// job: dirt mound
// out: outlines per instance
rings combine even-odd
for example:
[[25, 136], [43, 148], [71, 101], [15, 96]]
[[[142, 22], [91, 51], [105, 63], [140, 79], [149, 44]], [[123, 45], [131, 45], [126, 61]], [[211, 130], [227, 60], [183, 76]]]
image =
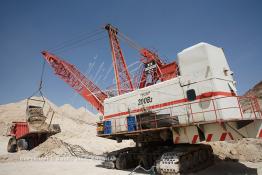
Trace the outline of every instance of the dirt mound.
[[259, 105], [261, 110], [262, 110], [262, 81], [261, 81], [258, 83], [252, 88], [245, 93], [244, 96], [253, 96], [258, 98]]
[[234, 141], [214, 142], [209, 144], [212, 146], [215, 155], [216, 155], [221, 159], [230, 159], [242, 161], [255, 162], [262, 162], [262, 139], [240, 139], [242, 140]]
[[65, 143], [61, 140], [55, 137], [49, 137], [45, 142], [41, 144], [37, 147], [32, 150], [32, 152], [35, 152], [38, 158], [39, 157], [52, 157], [57, 156], [61, 157], [66, 156], [66, 157], [71, 156], [70, 152], [68, 150], [65, 146]]
[[[26, 115], [27, 99], [25, 99], [15, 103], [11, 103], [2, 105], [0, 105], [0, 122], [5, 124], [10, 123], [14, 121], [26, 121]], [[55, 111], [58, 111], [58, 107], [50, 101], [47, 99], [45, 99], [46, 101], [43, 109], [45, 114], [47, 114], [51, 109]], [[33, 105], [43, 105], [35, 101], [31, 101], [30, 104]], [[41, 97], [32, 97], [37, 100], [42, 99]]]
[[261, 98], [262, 98], [262, 81], [261, 81], [254, 86], [254, 87], [247, 91], [244, 95], [247, 96], [255, 96]]
[[[254, 139], [248, 138], [250, 139], [244, 139], [233, 141], [216, 142], [210, 143], [214, 151], [214, 152], [219, 158], [224, 159], [236, 159], [240, 161], [257, 162], [262, 162], [262, 139]], [[260, 105], [261, 111], [262, 109], [262, 81], [258, 83], [252, 88], [245, 93], [244, 96], [253, 96], [257, 97]]]
[[[61, 147], [59, 141], [74, 145], [78, 145], [82, 147], [89, 152], [96, 154], [101, 154], [123, 148], [129, 146], [134, 146], [134, 143], [131, 141], [126, 141], [120, 144], [113, 140], [106, 139], [102, 138], [96, 136], [96, 122], [99, 120], [98, 115], [92, 113], [86, 109], [82, 107], [83, 108], [76, 109], [68, 104], [58, 107], [46, 98], [46, 104], [44, 108], [44, 113], [47, 113], [51, 108], [55, 113], [53, 117], [52, 123], [56, 123], [60, 125], [61, 129], [61, 132], [55, 135], [39, 146], [31, 151], [43, 156], [49, 156], [68, 154], [64, 148], [60, 149]], [[16, 103], [12, 103], [0, 106], [0, 129], [1, 135], [6, 135], [7, 129], [10, 125], [12, 121], [26, 121], [26, 115], [25, 113], [27, 100], [23, 100]], [[50, 114], [45, 123], [49, 123], [51, 119]], [[34, 150], [38, 150], [36, 153]]]
[[64, 104], [55, 111], [60, 114], [62, 116], [73, 119], [74, 120], [79, 120], [81, 122], [95, 123], [99, 120], [97, 116], [98, 115], [96, 115], [89, 111], [85, 108], [83, 107], [79, 107], [81, 108], [77, 109], [73, 107], [69, 104]]

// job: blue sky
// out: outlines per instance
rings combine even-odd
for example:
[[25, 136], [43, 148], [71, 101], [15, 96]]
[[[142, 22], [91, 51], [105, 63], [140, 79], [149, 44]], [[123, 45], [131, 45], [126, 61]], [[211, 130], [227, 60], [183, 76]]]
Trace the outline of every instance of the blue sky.
[[[107, 1], [98, 0], [94, 1], [78, 0], [26, 0], [22, 1], [16, 0], [1, 0], [0, 5], [0, 99], [0, 104], [17, 101], [28, 97], [37, 89], [40, 77], [43, 58], [40, 51], [52, 48], [60, 43], [90, 32], [102, 27], [105, 23], [110, 23], [116, 26], [125, 34], [144, 47], [156, 50], [162, 56], [170, 60], [176, 59], [176, 54], [183, 49], [203, 41], [223, 48], [231, 68], [234, 72], [239, 94], [242, 94], [255, 84], [261, 80], [262, 70], [262, 1], [256, 0], [249, 1], [237, 0], [223, 0], [211, 1], [207, 0], [163, 1], [123, 1], [117, 0]], [[56, 53], [58, 55], [75, 65], [84, 73], [88, 73], [90, 78], [99, 77], [98, 85], [104, 88], [112, 84], [113, 72], [108, 77], [104, 77], [106, 70], [111, 66], [111, 56], [108, 39], [104, 32], [97, 42], [90, 43], [86, 42]], [[76, 107], [85, 106], [86, 102], [67, 85], [52, 73], [49, 66], [45, 69], [43, 89], [44, 94], [52, 101], [58, 105], [69, 103]], [[139, 60], [138, 52], [121, 42], [128, 65]], [[91, 63], [95, 63], [93, 70], [88, 69]], [[102, 70], [101, 74], [95, 75], [98, 69]], [[102, 68], [98, 68], [102, 64]]]

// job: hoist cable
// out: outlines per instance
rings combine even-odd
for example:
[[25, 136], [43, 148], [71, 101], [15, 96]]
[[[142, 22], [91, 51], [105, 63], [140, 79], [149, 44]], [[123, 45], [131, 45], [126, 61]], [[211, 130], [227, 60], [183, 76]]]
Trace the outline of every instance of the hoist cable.
[[57, 51], [55, 51], [56, 54], [65, 52], [66, 51], [77, 48], [83, 46], [88, 45], [94, 42], [102, 40], [106, 38], [106, 36], [101, 36], [103, 37], [96, 38], [92, 40], [88, 40], [88, 42], [85, 42], [79, 43], [75, 45], [69, 46], [71, 47], [66, 47]]
[[40, 76], [39, 90], [43, 89], [42, 88], [43, 80], [43, 78], [45, 70], [45, 66], [46, 62], [44, 58], [42, 66], [41, 78]]
[[122, 33], [120, 32], [117, 33], [120, 34], [116, 36], [119, 36], [117, 37], [123, 40], [131, 47], [139, 51], [140, 51], [142, 47], [140, 46], [128, 37]]
[[39, 85], [37, 91], [36, 91], [29, 97], [27, 98], [29, 99], [38, 93], [40, 94], [44, 102], [45, 100], [43, 94], [41, 90], [42, 89], [43, 81], [44, 74], [46, 61], [44, 60], [43, 60], [41, 73]]
[[77, 36], [70, 38], [72, 39], [69, 39], [57, 44], [51, 48], [47, 49], [47, 50], [51, 51], [49, 50], [54, 50], [62, 46], [63, 45], [68, 44], [84, 37], [90, 36], [98, 32], [99, 31], [101, 31], [100, 27], [99, 29], [96, 29], [90, 32], [82, 32], [81, 34], [75, 35]]
[[[142, 47], [127, 36], [124, 34], [120, 32], [118, 32], [118, 38], [124, 41], [131, 47], [139, 51], [143, 48], [144, 47]], [[163, 57], [158, 54], [157, 54], [160, 60], [164, 62], [164, 63], [168, 63], [169, 62], [166, 57]], [[156, 51], [149, 50], [152, 51], [150, 52], [157, 53]]]
[[105, 31], [99, 31], [95, 33], [94, 34], [83, 37], [76, 40], [73, 40], [69, 42], [63, 44], [58, 47], [52, 49], [48, 49], [48, 51], [53, 52], [61, 50], [65, 48], [66, 48], [79, 44], [80, 42], [84, 42], [86, 41], [88, 42], [90, 38], [92, 38], [98, 35], [103, 33]]

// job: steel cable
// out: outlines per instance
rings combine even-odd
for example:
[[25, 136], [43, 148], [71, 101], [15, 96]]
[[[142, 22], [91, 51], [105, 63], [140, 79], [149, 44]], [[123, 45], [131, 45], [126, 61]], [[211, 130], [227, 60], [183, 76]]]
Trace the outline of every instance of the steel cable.
[[60, 43], [55, 46], [51, 48], [47, 49], [47, 51], [48, 51], [52, 52], [50, 51], [60, 50], [62, 48], [70, 46], [76, 43], [80, 42], [89, 38], [91, 38], [99, 34], [104, 32], [104, 31], [100, 29], [97, 29], [91, 32], [86, 34], [86, 32], [83, 33], [73, 38]]
[[134, 174], [136, 170], [140, 169], [144, 171], [145, 172], [150, 173], [150, 175], [155, 175], [156, 174], [155, 171], [155, 166], [153, 166], [149, 169], [146, 169], [144, 168], [140, 165], [139, 165], [134, 169], [133, 169], [131, 173], [128, 175], [133, 175]]
[[60, 50], [52, 51], [56, 53], [56, 54], [65, 52], [69, 50], [70, 50], [86, 45], [88, 45], [97, 41], [99, 41], [104, 39], [108, 36], [101, 36], [103, 37], [96, 38], [92, 40], [90, 40], [84, 41], [83, 39], [82, 43], [75, 43], [75, 45], [73, 45], [59, 49]]

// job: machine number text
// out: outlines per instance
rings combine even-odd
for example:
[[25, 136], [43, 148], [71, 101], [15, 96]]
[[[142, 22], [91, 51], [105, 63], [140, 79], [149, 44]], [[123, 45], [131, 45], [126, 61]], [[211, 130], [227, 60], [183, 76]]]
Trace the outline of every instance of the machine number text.
[[147, 104], [152, 102], [152, 97], [146, 97], [138, 99], [138, 105], [140, 105]]

